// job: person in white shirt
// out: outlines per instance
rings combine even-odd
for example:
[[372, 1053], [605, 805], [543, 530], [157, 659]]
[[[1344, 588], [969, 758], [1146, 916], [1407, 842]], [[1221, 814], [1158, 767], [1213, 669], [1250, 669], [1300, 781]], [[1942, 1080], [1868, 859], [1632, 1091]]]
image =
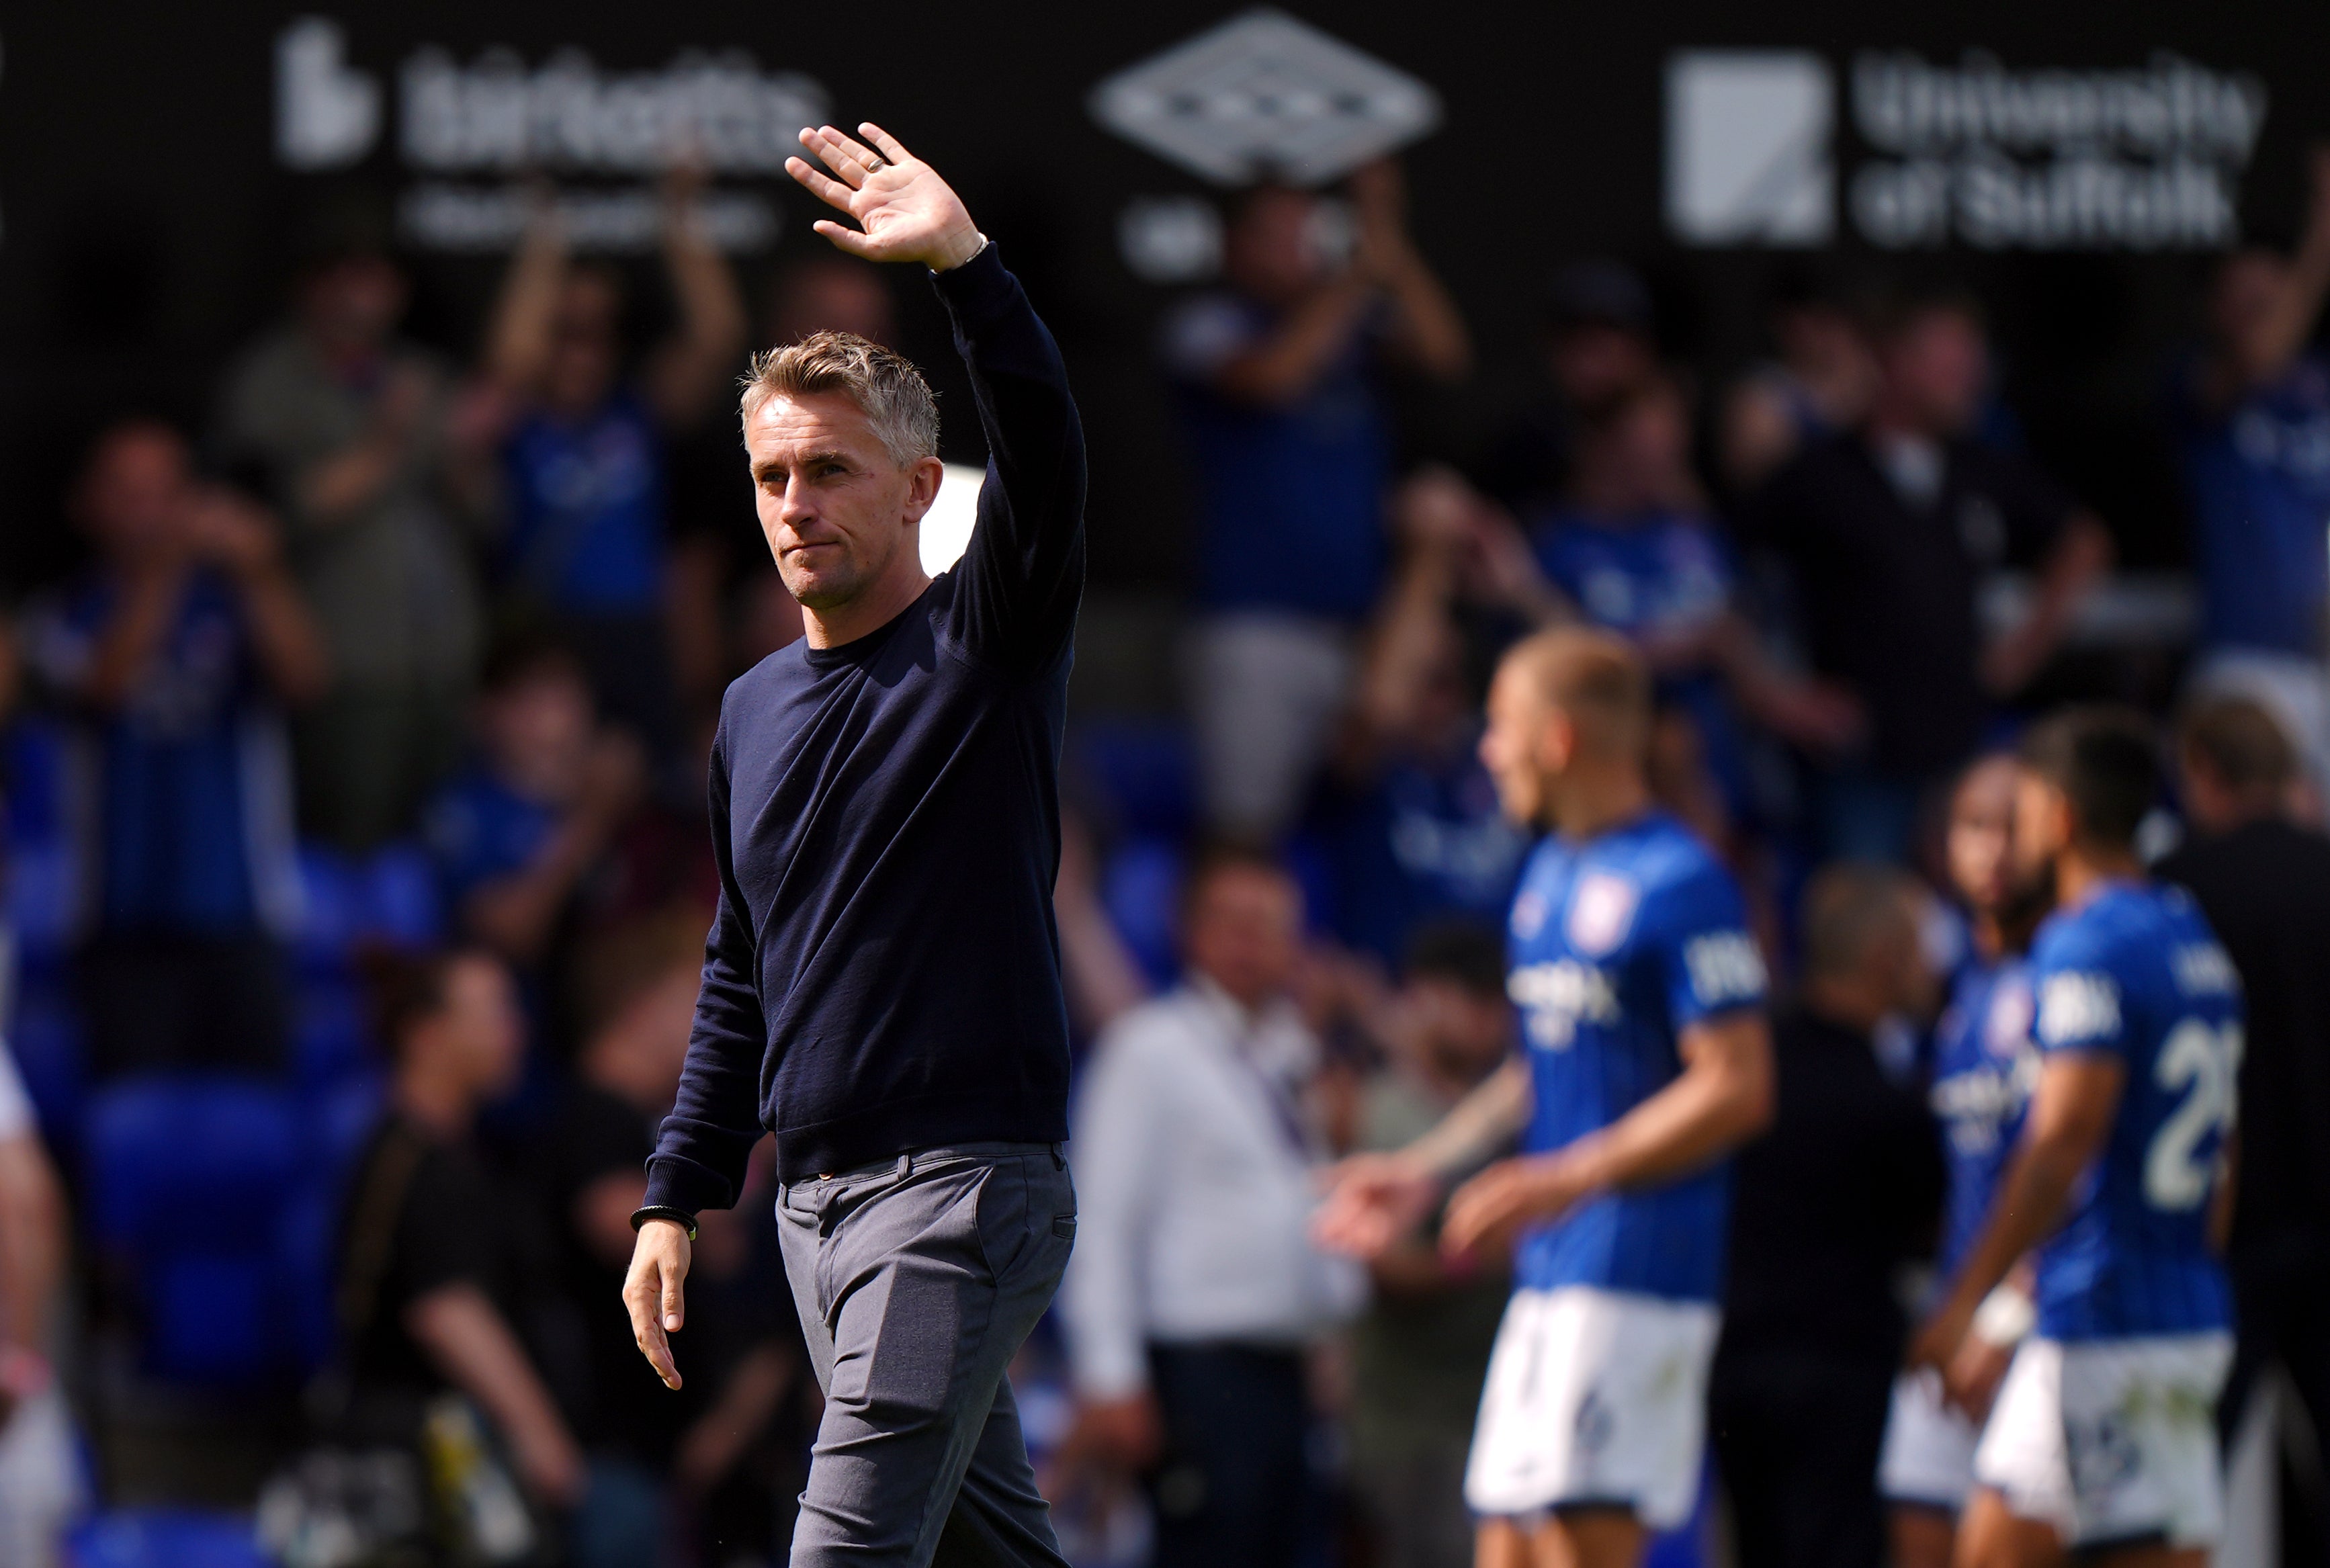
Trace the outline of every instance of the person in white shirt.
[[0, 1042], [0, 1561], [15, 1568], [46, 1568], [58, 1562], [62, 1529], [83, 1507], [85, 1488], [68, 1411], [48, 1359], [48, 1337], [66, 1255], [62, 1190], [41, 1139], [30, 1100], [5, 1042]]
[[1295, 1560], [1308, 1507], [1306, 1349], [1320, 1334], [1357, 1309], [1365, 1288], [1358, 1268], [1315, 1250], [1307, 1227], [1318, 1196], [1312, 1173], [1323, 1157], [1303, 1103], [1319, 1048], [1287, 993], [1302, 952], [1302, 894], [1282, 866], [1260, 854], [1219, 850], [1199, 860], [1187, 881], [1182, 913], [1186, 978], [1176, 988], [1122, 1015], [1099, 1040], [1071, 1125], [1081, 1227], [1061, 1299], [1079, 1404], [1066, 1454], [1145, 1480], [1157, 1515], [1157, 1568], [1274, 1568]]

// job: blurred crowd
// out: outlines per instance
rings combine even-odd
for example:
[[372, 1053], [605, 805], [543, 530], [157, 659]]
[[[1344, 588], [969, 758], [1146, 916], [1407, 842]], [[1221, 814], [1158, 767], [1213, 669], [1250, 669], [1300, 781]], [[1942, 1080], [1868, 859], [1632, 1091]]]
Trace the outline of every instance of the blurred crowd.
[[[1326, 1162], [1415, 1138], [1515, 1051], [1501, 933], [1530, 835], [1502, 817], [1477, 753], [1486, 672], [1519, 636], [1579, 620], [1630, 639], [1657, 675], [1656, 793], [1736, 869], [1789, 1001], [1778, 1022], [1781, 1120], [1744, 1162], [1713, 1440], [1745, 1565], [1802, 1561], [1786, 1508], [1877, 1510], [1869, 1407], [1900, 1359], [1905, 1275], [1932, 1249], [1937, 1190], [1925, 1038], [1984, 910], [2001, 809], [1978, 762], [2043, 707], [2074, 694], [2149, 703], [2178, 769], [2145, 843], [2201, 892], [2251, 987], [2240, 1223], [2245, 1342], [2330, 1418], [2330, 1337], [2303, 1304], [2330, 1280], [2330, 994], [2299, 942], [2330, 938], [2325, 518], [2330, 518], [2330, 362], [2312, 346], [2330, 277], [2330, 160], [2298, 246], [2222, 257], [2159, 411], [2183, 476], [2197, 619], [2179, 678], [2164, 684], [2108, 657], [2113, 525], [2046, 471], [1999, 392], [1982, 301], [1930, 279], [1795, 273], [1768, 302], [1768, 359], [1733, 374], [1666, 360], [1650, 289], [1615, 260], [1573, 261], [1549, 278], [1533, 388], [1462, 449], [1407, 439], [1399, 413], [1474, 376], [1467, 321], [1410, 231], [1397, 168], [1370, 166], [1332, 195], [1265, 184], [1236, 200], [1218, 284], [1167, 313], [1158, 351], [1186, 439], [1194, 581], [1174, 659], [1187, 701], [1171, 715], [1078, 707], [1070, 735], [1057, 925], [1083, 1063], [1073, 1147], [1083, 1224], [1062, 1304], [1019, 1372], [1028, 1426], [1080, 1563], [1460, 1565], [1472, 1558], [1458, 1480], [1505, 1282], [1416, 1238], [1366, 1270], [1314, 1251], [1307, 1229]], [[801, 630], [758, 536], [729, 401], [748, 350], [834, 327], [895, 343], [896, 280], [835, 255], [792, 263], [755, 306], [695, 222], [679, 178], [652, 276], [573, 254], [546, 204], [512, 259], [481, 340], [458, 354], [406, 337], [407, 273], [360, 225], [312, 247], [282, 315], [232, 363], [200, 429], [131, 411], [92, 434], [60, 508], [87, 544], [76, 574], [25, 587], [1, 641], [14, 959], [0, 1139], [0, 1560], [34, 1564], [97, 1502], [260, 1502], [261, 1530], [451, 1512], [478, 1561], [712, 1566], [780, 1561], [815, 1408], [762, 1189], [704, 1225], [678, 1394], [646, 1371], [616, 1299], [654, 1130], [677, 1085], [713, 893], [702, 765], [724, 685]], [[366, 1467], [421, 1443], [427, 1469]]]

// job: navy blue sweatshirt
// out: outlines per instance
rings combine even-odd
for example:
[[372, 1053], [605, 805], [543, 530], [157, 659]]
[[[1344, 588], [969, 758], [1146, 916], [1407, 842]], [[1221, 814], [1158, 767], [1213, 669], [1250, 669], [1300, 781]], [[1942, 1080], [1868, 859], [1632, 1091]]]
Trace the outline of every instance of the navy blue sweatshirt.
[[919, 1148], [977, 1140], [1053, 1142], [1067, 1136], [1068, 1035], [1051, 897], [1060, 849], [1056, 784], [1073, 630], [1084, 571], [1085, 462], [1080, 425], [1056, 346], [992, 246], [933, 281], [953, 320], [990, 457], [969, 550], [907, 609], [865, 638], [821, 650], [799, 640], [764, 660], [727, 689], [711, 760], [708, 797], [721, 892], [679, 1091], [649, 1163], [647, 1204], [693, 1212], [732, 1205], [762, 1129], [773, 1131], [783, 1179], [849, 1168]]

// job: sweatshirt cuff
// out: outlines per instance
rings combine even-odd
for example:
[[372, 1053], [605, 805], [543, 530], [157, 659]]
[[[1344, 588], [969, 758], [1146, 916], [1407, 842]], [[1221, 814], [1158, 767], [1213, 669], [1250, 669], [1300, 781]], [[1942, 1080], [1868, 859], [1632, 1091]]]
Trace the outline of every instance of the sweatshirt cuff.
[[675, 1209], [694, 1215], [709, 1209], [725, 1209], [734, 1205], [734, 1193], [727, 1179], [696, 1162], [677, 1155], [658, 1154], [649, 1159], [647, 1189], [642, 1207]]
[[966, 319], [990, 316], [1009, 304], [1014, 293], [1014, 279], [1000, 260], [999, 245], [990, 237], [977, 255], [959, 267], [932, 276], [933, 287], [955, 315]]

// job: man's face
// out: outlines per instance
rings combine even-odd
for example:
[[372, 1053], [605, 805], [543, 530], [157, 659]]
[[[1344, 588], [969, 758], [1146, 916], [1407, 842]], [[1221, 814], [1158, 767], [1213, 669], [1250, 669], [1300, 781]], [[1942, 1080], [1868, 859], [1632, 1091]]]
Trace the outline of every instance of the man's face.
[[902, 570], [901, 553], [919, 569], [919, 524], [936, 496], [943, 468], [936, 458], [923, 458], [902, 468], [890, 455], [863, 411], [843, 392], [769, 397], [747, 423], [745, 442], [755, 484], [759, 518], [782, 580], [795, 599], [809, 610], [823, 610], [847, 605], [893, 570]]
[[1501, 810], [1513, 822], [1533, 827], [1544, 825], [1549, 803], [1549, 782], [1559, 761], [1558, 714], [1536, 688], [1536, 682], [1528, 671], [1510, 662], [1500, 668], [1492, 685], [1487, 704], [1487, 724], [1480, 743], [1480, 757], [1496, 789]]
[[105, 551], [118, 559], [151, 556], [175, 551], [193, 483], [190, 458], [183, 439], [160, 427], [133, 426], [116, 431], [103, 440], [93, 454], [78, 487], [76, 509], [85, 527]]
[[1966, 904], [1976, 912], [1995, 914], [2008, 902], [2016, 874], [2010, 860], [2019, 770], [2006, 759], [1993, 759], [1975, 766], [1961, 782], [1952, 800], [1945, 852], [1951, 883]]
[[2013, 884], [2011, 894], [2019, 895], [2051, 889], [2056, 858], [2070, 842], [2072, 832], [2071, 811], [2067, 798], [2052, 782], [2027, 768], [2017, 767], [2008, 858]]
[[480, 699], [479, 714], [485, 746], [497, 770], [529, 797], [554, 802], [570, 798], [581, 776], [597, 728], [592, 695], [580, 673], [562, 664], [547, 663], [516, 676]]
[[614, 284], [603, 274], [585, 269], [570, 274], [563, 284], [555, 309], [543, 387], [544, 397], [554, 408], [571, 413], [588, 412], [603, 402], [614, 384], [620, 355], [621, 297]]
[[2222, 347], [2236, 353], [2255, 338], [2258, 324], [2280, 310], [2291, 281], [2288, 262], [2270, 251], [2254, 249], [2236, 252], [2221, 265], [2212, 282], [2206, 307], [2206, 320], [2212, 335]]
[[1590, 411], [1608, 404], [1648, 379], [1656, 370], [1656, 351], [1643, 335], [1612, 323], [1584, 321], [1563, 326], [1554, 334], [1549, 353], [1549, 370], [1561, 400], [1573, 410]]
[[1510, 1003], [1501, 995], [1481, 995], [1449, 978], [1427, 975], [1408, 981], [1404, 999], [1420, 1025], [1421, 1045], [1436, 1069], [1457, 1078], [1477, 1078], [1495, 1068], [1510, 1052], [1512, 1041], [1512, 1014]]
[[1248, 1006], [1283, 993], [1292, 982], [1301, 952], [1302, 900], [1291, 878], [1262, 867], [1233, 864], [1214, 869], [1191, 902], [1183, 941], [1190, 965]]
[[1252, 194], [1240, 211], [1227, 239], [1225, 271], [1234, 288], [1265, 305], [1282, 307], [1297, 300], [1317, 285], [1324, 269], [1316, 233], [1317, 201], [1306, 193], [1271, 187]]
[[1958, 309], [1934, 309], [1909, 322], [1889, 345], [1883, 366], [1894, 397], [1926, 434], [1939, 439], [1961, 433], [1973, 423], [1988, 381], [1987, 346], [1977, 324]]
[[523, 1018], [510, 978], [499, 963], [480, 956], [459, 959], [448, 974], [441, 1022], [449, 1046], [458, 1057], [464, 1079], [482, 1099], [491, 1099], [515, 1087], [522, 1070], [525, 1041]]
[[308, 279], [300, 296], [301, 313], [308, 331], [336, 353], [353, 354], [372, 351], [386, 340], [403, 313], [407, 295], [403, 279], [394, 264], [381, 256], [353, 256], [333, 262]]

